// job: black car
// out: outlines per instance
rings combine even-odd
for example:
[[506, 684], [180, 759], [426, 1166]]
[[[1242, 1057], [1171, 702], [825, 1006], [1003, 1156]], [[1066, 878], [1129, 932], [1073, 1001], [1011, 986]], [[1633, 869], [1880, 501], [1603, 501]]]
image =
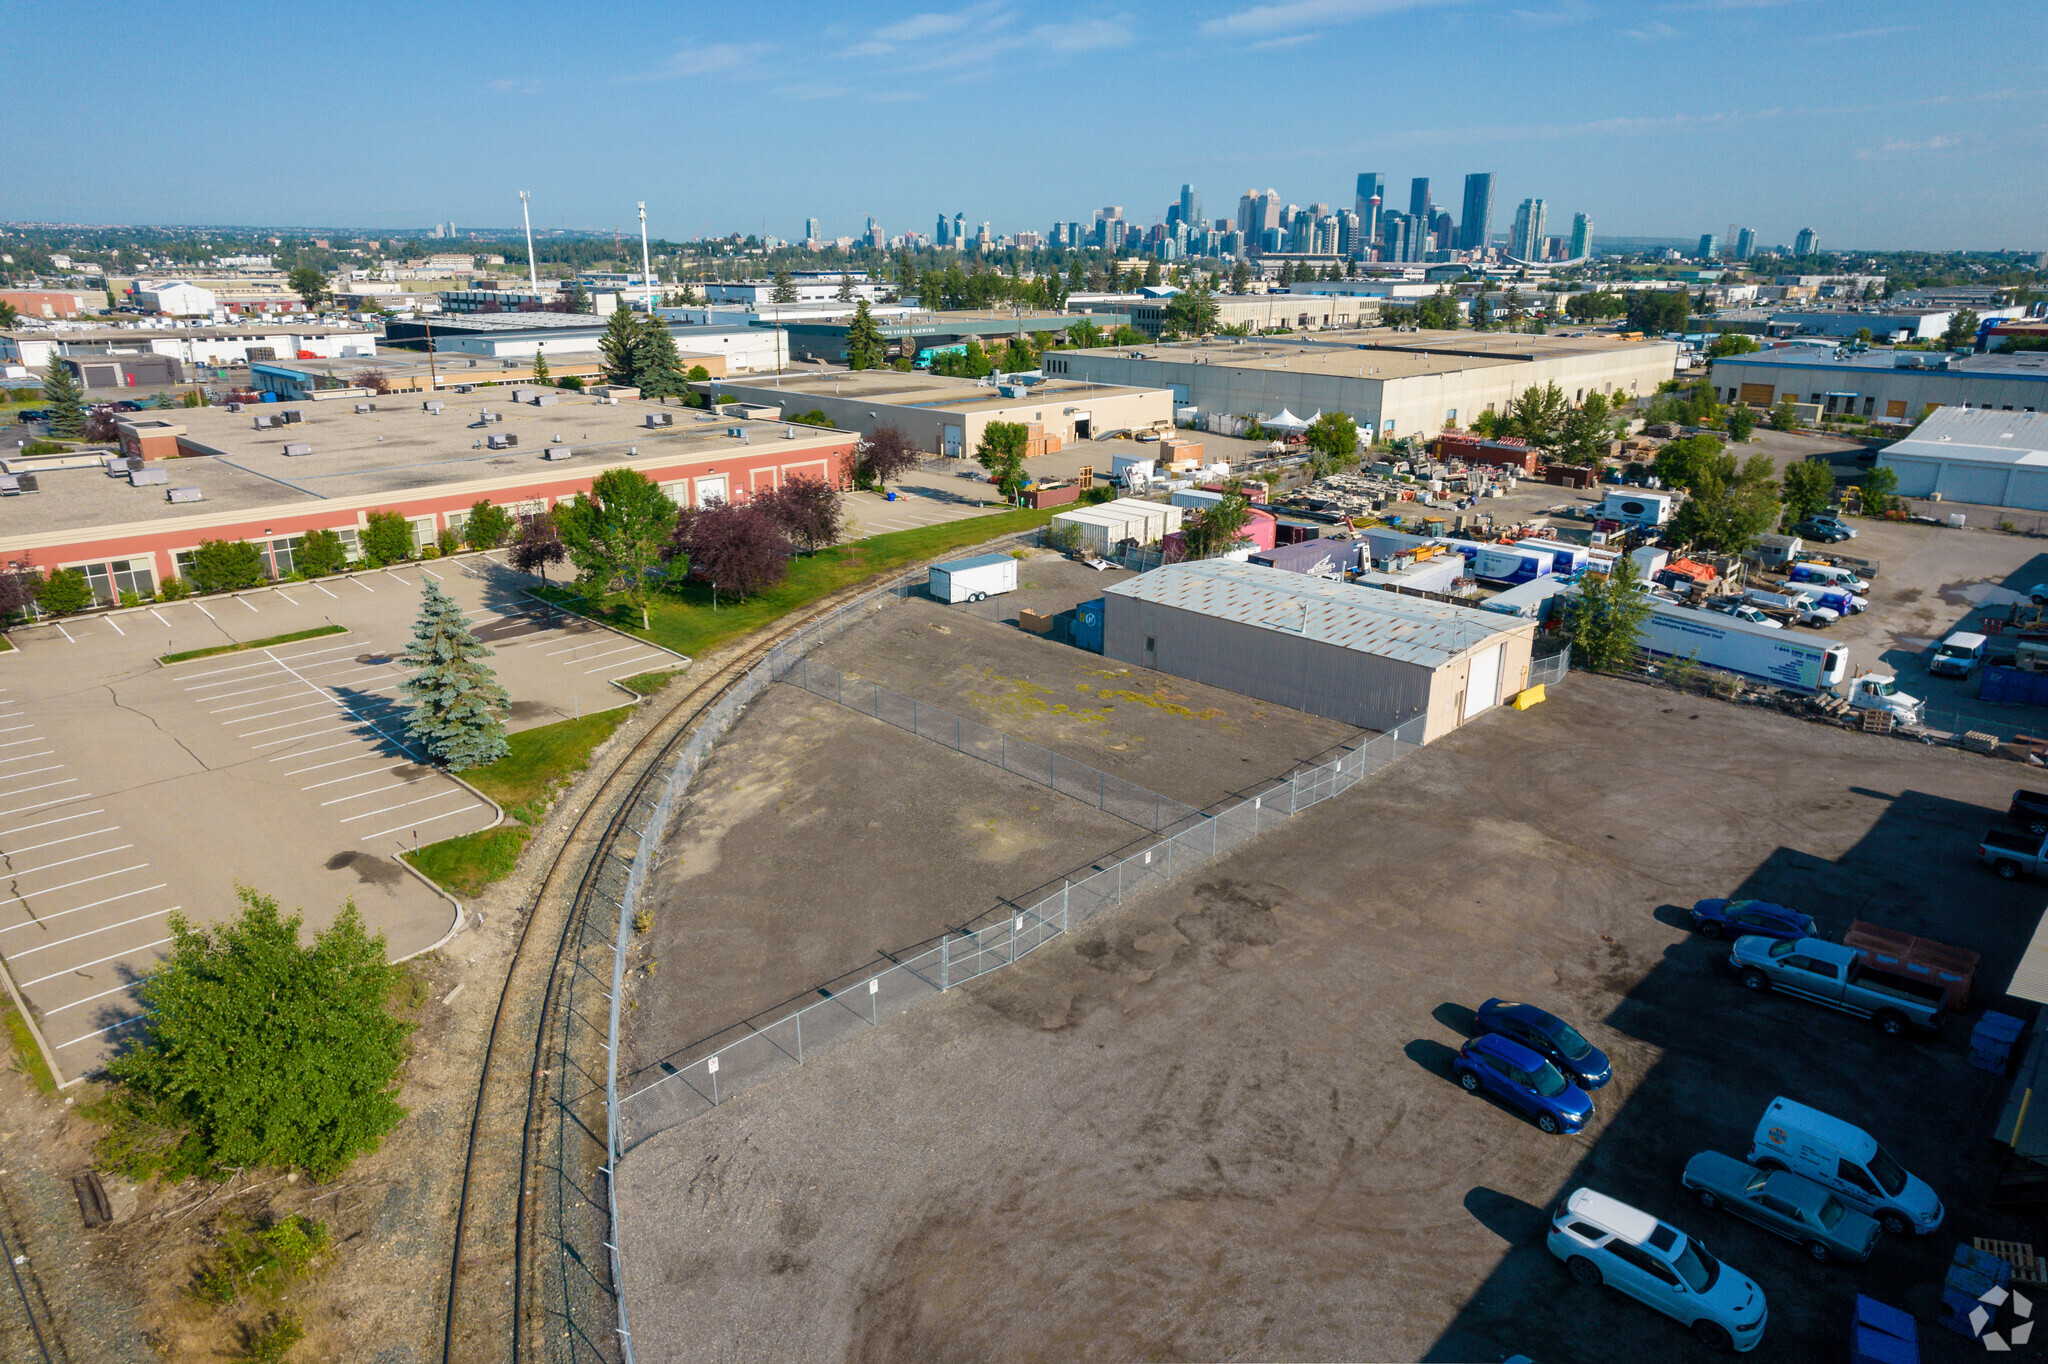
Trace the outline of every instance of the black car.
[[1793, 527], [1794, 533], [1800, 537], [1830, 544], [1845, 541], [1851, 537], [1839, 528], [1825, 524], [1808, 521], [1802, 521]]
[[112, 410], [119, 412], [138, 412], [143, 410], [140, 404], [129, 400], [120, 400], [112, 404]]
[[47, 420], [50, 414], [44, 410], [24, 410], [18, 414], [16, 419], [21, 422], [33, 422]]

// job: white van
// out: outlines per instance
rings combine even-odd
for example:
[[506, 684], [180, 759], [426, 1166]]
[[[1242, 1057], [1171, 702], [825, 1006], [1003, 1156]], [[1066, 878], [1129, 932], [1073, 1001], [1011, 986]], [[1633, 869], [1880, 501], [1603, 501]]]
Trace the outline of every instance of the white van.
[[1545, 1245], [1582, 1285], [1610, 1285], [1686, 1325], [1710, 1348], [1746, 1352], [1760, 1344], [1767, 1320], [1767, 1304], [1756, 1282], [1713, 1257], [1701, 1242], [1646, 1213], [1588, 1188], [1579, 1188], [1554, 1210]]
[[1941, 1225], [1945, 1209], [1930, 1187], [1904, 1170], [1865, 1130], [1780, 1096], [1770, 1103], [1757, 1127], [1748, 1159], [1754, 1165], [1767, 1170], [1789, 1170], [1834, 1191], [1844, 1203], [1877, 1219], [1886, 1232], [1894, 1235], [1931, 1233]]
[[1941, 643], [1929, 665], [1930, 674], [1967, 677], [1983, 662], [1988, 646], [1987, 636], [1972, 632], [1956, 632]]
[[1848, 568], [1815, 563], [1800, 562], [1793, 565], [1789, 577], [1794, 582], [1840, 587], [1859, 594], [1867, 593], [1870, 585]]

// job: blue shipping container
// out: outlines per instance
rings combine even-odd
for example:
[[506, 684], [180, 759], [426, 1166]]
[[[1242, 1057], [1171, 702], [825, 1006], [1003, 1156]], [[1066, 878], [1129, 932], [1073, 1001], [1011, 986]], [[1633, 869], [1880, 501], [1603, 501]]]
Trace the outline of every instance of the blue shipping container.
[[1978, 699], [1992, 702], [2041, 706], [2048, 706], [2048, 673], [2029, 672], [2010, 667], [1986, 666], [1980, 676]]
[[1105, 599], [1096, 599], [1078, 605], [1075, 609], [1073, 629], [1073, 639], [1076, 646], [1099, 654], [1103, 651], [1104, 632], [1103, 628]]

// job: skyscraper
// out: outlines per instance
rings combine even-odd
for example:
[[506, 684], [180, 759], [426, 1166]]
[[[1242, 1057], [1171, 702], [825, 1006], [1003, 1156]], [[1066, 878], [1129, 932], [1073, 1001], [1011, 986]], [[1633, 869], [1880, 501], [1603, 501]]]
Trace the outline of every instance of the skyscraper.
[[965, 233], [965, 225], [964, 212], [956, 212], [952, 221], [951, 244], [955, 250], [964, 249]]
[[1449, 251], [1455, 248], [1455, 228], [1449, 212], [1441, 208], [1435, 208], [1432, 212], [1429, 229], [1429, 235], [1432, 251]]
[[1580, 212], [1575, 215], [1567, 253], [1568, 258], [1575, 259], [1589, 255], [1592, 223], [1587, 214]]
[[1526, 262], [1540, 260], [1544, 245], [1546, 205], [1544, 199], [1532, 197], [1524, 200], [1518, 208], [1508, 247], [1508, 256]]
[[1716, 234], [1708, 233], [1700, 237], [1696, 254], [1698, 259], [1705, 262], [1713, 262], [1718, 259], [1720, 244], [1719, 238]]
[[1431, 220], [1429, 183], [1428, 177], [1416, 177], [1411, 182], [1411, 191], [1409, 207], [1409, 216], [1424, 224]]
[[1201, 196], [1193, 190], [1192, 185], [1184, 184], [1181, 189], [1178, 204], [1180, 221], [1187, 224], [1192, 229], [1199, 226], [1202, 212]]
[[1490, 225], [1494, 191], [1494, 173], [1476, 173], [1465, 176], [1464, 201], [1457, 248], [1469, 251], [1483, 251], [1490, 245]]
[[1739, 230], [1735, 239], [1735, 259], [1746, 261], [1753, 257], [1755, 249], [1755, 230], [1744, 227]]
[[1349, 258], [1361, 255], [1363, 244], [1360, 234], [1360, 217], [1354, 210], [1345, 209], [1337, 211], [1338, 233], [1337, 254]]
[[942, 211], [938, 216], [934, 237], [935, 246], [942, 249], [951, 245], [953, 240], [949, 221]]
[[1362, 173], [1357, 176], [1354, 208], [1360, 219], [1360, 229], [1363, 241], [1369, 245], [1380, 240], [1380, 216], [1385, 197], [1385, 179], [1381, 173]]
[[1804, 228], [1798, 234], [1795, 240], [1794, 252], [1795, 256], [1809, 256], [1815, 254], [1818, 248], [1818, 240], [1817, 235], [1812, 228]]
[[821, 239], [821, 227], [820, 220], [815, 217], [808, 217], [805, 222], [805, 241], [816, 241]]

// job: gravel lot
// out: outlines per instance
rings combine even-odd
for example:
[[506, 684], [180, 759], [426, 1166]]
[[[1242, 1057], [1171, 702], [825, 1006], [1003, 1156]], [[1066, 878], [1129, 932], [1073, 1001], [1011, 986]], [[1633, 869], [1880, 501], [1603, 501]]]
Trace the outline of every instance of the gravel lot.
[[[621, 1165], [622, 1234], [637, 1356], [644, 1360], [1222, 1358], [1499, 1360], [1518, 1350], [1540, 1359], [1690, 1358], [1701, 1353], [1677, 1325], [1611, 1293], [1577, 1287], [1541, 1246], [1542, 1208], [1587, 1182], [1694, 1230], [1766, 1289], [1773, 1317], [1759, 1360], [1836, 1358], [1853, 1292], [1862, 1290], [1921, 1314], [1926, 1359], [1966, 1358], [1976, 1349], [1931, 1325], [1935, 1281], [1956, 1237], [2040, 1238], [1984, 1205], [2000, 1080], [1964, 1064], [1966, 1020], [1931, 1042], [1886, 1043], [1867, 1024], [1793, 1000], [1744, 996], [1677, 908], [1705, 895], [1760, 894], [1800, 903], [1837, 934], [1853, 916], [1930, 932], [1986, 955], [1976, 1007], [1994, 1004], [2044, 903], [2040, 886], [1998, 884], [1969, 862], [1974, 839], [2011, 792], [2013, 767], [1952, 751], [1843, 732], [1630, 683], [1575, 676], [1533, 712], [1490, 715], [1236, 855], [980, 982], [960, 989], [636, 1148]], [[1867, 1124], [1949, 1203], [1941, 1235], [1884, 1244], [1867, 1267], [1813, 1266], [1794, 1245], [1690, 1204], [1675, 1182], [1685, 1158], [1706, 1146], [1740, 1154], [1757, 1113], [1780, 1092]], [[1517, 1114], [1460, 1092], [1445, 1073], [1472, 1008], [1494, 993], [1533, 999], [1581, 1023], [1617, 1062], [1594, 1123], [1578, 1137], [1547, 1139]], [[778, 879], [785, 897], [812, 893], [807, 862]], [[921, 895], [915, 860], [896, 884]]]

